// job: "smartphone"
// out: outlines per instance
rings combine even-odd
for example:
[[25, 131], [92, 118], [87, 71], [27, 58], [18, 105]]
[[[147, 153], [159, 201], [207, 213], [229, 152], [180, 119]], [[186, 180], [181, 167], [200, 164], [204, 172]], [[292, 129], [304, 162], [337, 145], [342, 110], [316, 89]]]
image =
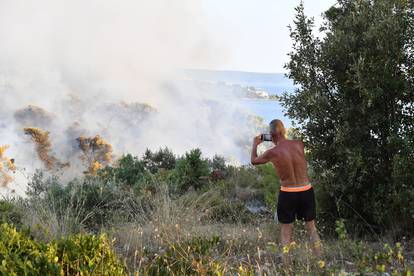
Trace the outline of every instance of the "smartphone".
[[261, 140], [264, 141], [272, 141], [272, 135], [270, 134], [261, 134]]

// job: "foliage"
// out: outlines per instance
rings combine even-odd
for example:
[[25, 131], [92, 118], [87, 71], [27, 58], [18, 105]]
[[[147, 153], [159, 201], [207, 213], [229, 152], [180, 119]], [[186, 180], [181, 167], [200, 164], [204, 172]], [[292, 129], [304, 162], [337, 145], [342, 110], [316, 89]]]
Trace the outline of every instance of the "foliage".
[[325, 23], [321, 29], [323, 36], [315, 37], [312, 32], [313, 20], [305, 17], [303, 3], [296, 10], [295, 27], [290, 29], [293, 42], [293, 50], [290, 54], [290, 62], [285, 66], [289, 71], [288, 75], [298, 86], [294, 94], [285, 94], [282, 99], [283, 104], [287, 109], [288, 115], [299, 123], [299, 129], [309, 151], [310, 164], [315, 174], [316, 182], [321, 186], [317, 189], [320, 207], [327, 219], [341, 217], [352, 220], [354, 223], [378, 230], [391, 229], [397, 222], [402, 231], [413, 231], [414, 224], [405, 222], [413, 218], [412, 208], [406, 208], [402, 205], [414, 201], [413, 184], [414, 170], [411, 169], [414, 149], [413, 137], [414, 129], [414, 55], [412, 50], [414, 46], [414, 8], [408, 0], [381, 0], [375, 1], [364, 0], [360, 1], [340, 1], [325, 13]]
[[209, 169], [208, 164], [208, 160], [202, 158], [202, 154], [200, 149], [194, 149], [189, 152], [187, 152], [183, 158], [179, 159], [177, 165], [173, 174], [173, 180], [176, 184], [176, 188], [178, 192], [183, 193], [187, 191], [191, 187], [195, 189], [195, 190], [199, 189], [207, 183], [208, 183]]
[[21, 209], [14, 201], [0, 200], [0, 224], [6, 223], [14, 225], [16, 227], [20, 228], [22, 225], [22, 211]]
[[[412, 271], [410, 255], [405, 253], [410, 251], [409, 242], [403, 239], [401, 244], [393, 242], [384, 243], [380, 238], [374, 242], [352, 240], [345, 227], [345, 220], [338, 220], [335, 225], [339, 240], [325, 237], [322, 243], [324, 256], [320, 259], [312, 255], [310, 245], [299, 223], [294, 226], [300, 230], [296, 242], [287, 248], [293, 262], [290, 268], [283, 267], [281, 257], [285, 249], [278, 244], [280, 228], [268, 213], [260, 216], [249, 212], [246, 206], [250, 200], [266, 202], [268, 209], [274, 208], [279, 184], [273, 165], [235, 167], [225, 166], [223, 179], [211, 181], [212, 160], [203, 159], [199, 150], [194, 150], [181, 158], [172, 170], [159, 169], [155, 174], [146, 169], [141, 160], [131, 156], [115, 166], [101, 170], [97, 176], [86, 175], [79, 179], [75, 179], [64, 185], [58, 177], [48, 176], [39, 171], [30, 182], [26, 199], [16, 202], [8, 200], [3, 209], [10, 220], [14, 217], [13, 213], [23, 208], [21, 221], [34, 240], [27, 235], [17, 232], [25, 242], [19, 241], [23, 246], [21, 250], [7, 251], [12, 245], [0, 246], [0, 258], [7, 255], [8, 260], [4, 267], [9, 271], [16, 269], [18, 275], [26, 273], [34, 275], [63, 274], [71, 275], [81, 272], [85, 275], [96, 274], [119, 275], [137, 273], [141, 275], [262, 275], [295, 274], [306, 275], [352, 273], [382, 273], [407, 274]], [[81, 234], [85, 231], [94, 233], [105, 232], [115, 241], [114, 248], [125, 260], [125, 268], [116, 258], [106, 237]], [[178, 184], [179, 171], [191, 184], [186, 191], [181, 190], [171, 193], [171, 186]], [[410, 168], [403, 160], [395, 163], [399, 171], [395, 177], [408, 177]], [[142, 175], [135, 179], [131, 178], [135, 169]], [[202, 185], [194, 186], [190, 179], [201, 181]], [[126, 186], [128, 178], [136, 184]], [[34, 261], [31, 251], [38, 257]], [[203, 172], [197, 175], [193, 171]], [[6, 230], [4, 236], [9, 235]]]
[[398, 242], [393, 245], [388, 243], [384, 243], [375, 248], [371, 247], [365, 242], [361, 241], [357, 241], [350, 239], [346, 229], [344, 219], [336, 220], [336, 230], [339, 239], [338, 248], [338, 252], [342, 255], [352, 256], [353, 258], [358, 272], [365, 274], [366, 273], [383, 273], [391, 270], [393, 275], [409, 274], [410, 269], [403, 255], [403, 246]]
[[55, 259], [55, 251], [53, 247], [49, 248], [34, 241], [25, 235], [18, 232], [15, 228], [11, 227], [7, 224], [2, 224], [0, 227], [0, 257], [1, 263], [0, 270], [2, 275], [38, 275], [57, 274], [59, 270], [58, 259]]
[[125, 214], [123, 200], [126, 193], [112, 182], [104, 181], [97, 177], [87, 176], [80, 180], [75, 179], [63, 186], [57, 177], [45, 177], [43, 173], [39, 172], [34, 176], [32, 181], [28, 185], [27, 197], [25, 200], [26, 213], [32, 217], [34, 212], [39, 218], [40, 222], [49, 219], [49, 216], [53, 214], [58, 224], [62, 224], [62, 227], [69, 227], [69, 232], [77, 232], [86, 227], [89, 230], [96, 231], [110, 220], [114, 216], [120, 217], [121, 215]]
[[247, 209], [243, 202], [235, 201], [223, 200], [221, 203], [211, 207], [207, 212], [206, 221], [212, 221], [230, 223], [251, 223], [253, 220], [253, 216]]
[[219, 259], [210, 258], [210, 253], [214, 250], [218, 250], [223, 251], [224, 245], [223, 241], [217, 236], [210, 237], [212, 238], [198, 237], [194, 237], [190, 240], [180, 243], [173, 244], [166, 250], [165, 254], [160, 255], [156, 254], [150, 258], [148, 263], [145, 264], [140, 272], [145, 275], [222, 275], [232, 273], [230, 274], [245, 275], [254, 275], [254, 271], [252, 267], [241, 264], [235, 267], [230, 267]]
[[263, 200], [266, 205], [270, 210], [274, 211], [276, 207], [277, 195], [280, 188], [279, 180], [277, 176], [274, 168], [272, 164], [267, 164], [254, 167], [250, 166], [234, 167], [229, 168], [229, 177], [226, 181], [229, 188], [234, 189], [236, 188], [234, 187], [249, 188], [254, 191], [258, 191], [262, 196], [254, 196], [258, 199]]
[[260, 175], [260, 179], [259, 182], [260, 188], [263, 192], [265, 204], [274, 212], [276, 208], [278, 192], [280, 188], [279, 179], [276, 174], [275, 170], [272, 164], [266, 164], [258, 167], [258, 171]]
[[176, 164], [176, 158], [172, 151], [166, 147], [164, 149], [160, 148], [157, 152], [151, 152], [148, 148], [145, 152], [142, 160], [145, 167], [148, 170], [153, 174], [157, 173], [160, 169], [167, 170], [173, 170]]
[[74, 275], [78, 273], [82, 275], [121, 275], [125, 274], [125, 268], [116, 257], [111, 248], [110, 243], [104, 234], [99, 237], [88, 235], [78, 235], [47, 244], [37, 242], [26, 235], [18, 232], [16, 229], [6, 224], [0, 225], [0, 260], [1, 258], [0, 270], [1, 274], [6, 275]]
[[139, 184], [144, 176], [145, 172], [145, 162], [141, 161], [138, 157], [132, 156], [131, 154], [127, 154], [119, 159], [116, 166], [112, 167], [108, 166], [99, 171], [100, 178], [104, 179], [111, 182], [116, 182], [128, 187], [132, 187]]
[[239, 167], [230, 167], [229, 169], [229, 173], [228, 184], [233, 188], [236, 186], [243, 188], [250, 187], [254, 187], [255, 189], [258, 185], [258, 181], [259, 177], [258, 171], [259, 165], [258, 167], [246, 166], [243, 166]]
[[226, 170], [226, 166], [225, 159], [224, 157], [216, 154], [216, 156], [215, 154], [211, 160], [209, 160], [209, 167], [214, 171], [224, 171]]
[[111, 247], [111, 243], [106, 236], [103, 234], [99, 236], [79, 234], [53, 243], [52, 245], [56, 248], [56, 254], [58, 258], [60, 266], [60, 270], [69, 275], [73, 275], [80, 273], [98, 275], [125, 275], [125, 268], [121, 262], [117, 258]]

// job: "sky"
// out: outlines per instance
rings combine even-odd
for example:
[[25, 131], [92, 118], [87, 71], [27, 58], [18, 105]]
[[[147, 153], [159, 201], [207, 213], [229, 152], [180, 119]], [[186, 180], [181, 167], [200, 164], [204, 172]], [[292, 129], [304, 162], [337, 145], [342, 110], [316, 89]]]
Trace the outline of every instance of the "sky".
[[[201, 6], [203, 17], [198, 23], [205, 29], [209, 36], [208, 40], [215, 44], [215, 49], [219, 57], [219, 61], [213, 59], [211, 63], [208, 62], [190, 65], [197, 68], [220, 70], [235, 70], [257, 72], [285, 72], [284, 65], [288, 60], [287, 54], [292, 46], [287, 26], [292, 24], [295, 13], [294, 8], [301, 2], [297, 0], [198, 0], [202, 2]], [[335, 0], [304, 0], [306, 14], [314, 17], [317, 24], [321, 22], [321, 14], [335, 3]]]

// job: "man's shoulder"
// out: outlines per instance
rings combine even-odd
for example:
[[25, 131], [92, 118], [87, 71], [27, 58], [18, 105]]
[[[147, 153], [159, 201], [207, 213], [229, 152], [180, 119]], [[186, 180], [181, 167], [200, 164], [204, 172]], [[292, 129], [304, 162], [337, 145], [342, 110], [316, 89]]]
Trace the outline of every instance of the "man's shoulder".
[[288, 150], [289, 151], [294, 150], [294, 151], [298, 150], [302, 150], [304, 149], [304, 145], [303, 141], [299, 140], [288, 140], [282, 148], [284, 148]]
[[281, 148], [276, 147], [278, 146], [274, 146], [272, 147], [267, 150], [267, 154], [269, 154], [269, 156], [273, 156], [273, 157], [277, 155], [278, 155], [278, 153], [280, 149]]
[[293, 144], [299, 146], [303, 147], [304, 145], [303, 141], [299, 140], [290, 140]]

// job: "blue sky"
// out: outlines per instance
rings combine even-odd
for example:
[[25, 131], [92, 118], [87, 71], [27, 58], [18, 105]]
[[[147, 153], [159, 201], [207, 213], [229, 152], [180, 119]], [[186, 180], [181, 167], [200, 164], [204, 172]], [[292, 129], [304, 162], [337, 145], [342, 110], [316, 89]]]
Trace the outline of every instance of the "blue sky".
[[[290, 51], [291, 43], [287, 26], [293, 22], [294, 14], [294, 8], [299, 4], [300, 0], [200, 0], [202, 3], [202, 7], [204, 18], [201, 23], [206, 28], [211, 40], [215, 41], [221, 45], [217, 48], [225, 52], [223, 60], [219, 63], [213, 65], [199, 64], [194, 67], [223, 70], [235, 70], [261, 72], [284, 72], [283, 66], [288, 60], [287, 53]], [[321, 22], [321, 13], [337, 2], [334, 0], [304, 0], [306, 15], [315, 17], [316, 23]]]

